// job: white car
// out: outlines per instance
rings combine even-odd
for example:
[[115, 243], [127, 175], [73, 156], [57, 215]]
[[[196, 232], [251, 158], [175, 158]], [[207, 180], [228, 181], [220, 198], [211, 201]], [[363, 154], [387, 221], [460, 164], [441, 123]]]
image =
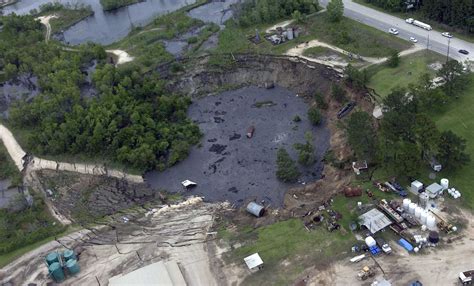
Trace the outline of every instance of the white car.
[[410, 39], [409, 40], [414, 43], [417, 43], [419, 41], [414, 37], [410, 37]]
[[406, 22], [407, 23], [411, 24], [415, 21], [414, 20], [413, 18], [409, 18], [405, 20]]
[[390, 34], [397, 35], [399, 34], [399, 31], [398, 30], [394, 28], [390, 28], [389, 31]]
[[448, 32], [444, 32], [440, 34], [443, 34], [441, 35], [448, 38], [452, 38], [453, 36]]

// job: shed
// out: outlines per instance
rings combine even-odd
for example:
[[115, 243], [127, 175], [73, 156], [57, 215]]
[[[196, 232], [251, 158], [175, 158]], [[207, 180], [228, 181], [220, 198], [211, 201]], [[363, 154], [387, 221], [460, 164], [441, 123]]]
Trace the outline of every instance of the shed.
[[253, 270], [258, 267], [259, 269], [263, 262], [261, 258], [258, 253], [254, 253], [254, 254], [244, 258], [244, 260], [247, 266], [250, 270]]
[[411, 183], [411, 190], [416, 193], [417, 193], [421, 190], [423, 189], [423, 183], [419, 182], [421, 181], [416, 180]]
[[434, 198], [441, 194], [443, 190], [443, 188], [440, 184], [436, 183], [433, 183], [427, 187], [425, 191], [426, 191], [430, 198]]
[[189, 180], [185, 180], [180, 183], [184, 186], [183, 187], [187, 188], [191, 188], [197, 186], [197, 183], [194, 182]]
[[352, 167], [354, 171], [357, 175], [360, 175], [360, 171], [365, 170], [368, 168], [367, 161], [365, 160], [361, 161], [352, 162]]
[[374, 107], [373, 114], [372, 114], [374, 118], [379, 119], [381, 119], [383, 116], [383, 111], [381, 106], [378, 105]]
[[373, 234], [388, 226], [392, 224], [392, 222], [387, 216], [377, 209], [376, 210], [375, 208], [358, 217], [362, 223], [360, 224], [364, 226], [370, 231]]

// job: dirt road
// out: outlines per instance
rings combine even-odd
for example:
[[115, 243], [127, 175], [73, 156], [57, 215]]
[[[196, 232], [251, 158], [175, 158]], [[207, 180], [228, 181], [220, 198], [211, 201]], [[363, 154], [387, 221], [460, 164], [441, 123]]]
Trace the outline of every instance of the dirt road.
[[54, 15], [49, 15], [45, 16], [42, 16], [35, 19], [40, 20], [41, 24], [45, 25], [46, 29], [45, 41], [48, 42], [51, 36], [51, 26], [49, 22], [51, 19], [58, 18], [58, 16]]
[[134, 57], [130, 56], [126, 51], [117, 49], [112, 49], [114, 50], [106, 50], [107, 53], [110, 53], [116, 56], [117, 58], [117, 62], [114, 64], [118, 65], [133, 61], [134, 59]]

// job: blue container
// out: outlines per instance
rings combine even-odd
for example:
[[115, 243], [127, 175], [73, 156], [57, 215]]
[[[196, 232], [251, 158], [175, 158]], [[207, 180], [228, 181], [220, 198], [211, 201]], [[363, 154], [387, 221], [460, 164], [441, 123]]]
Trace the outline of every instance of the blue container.
[[80, 272], [80, 268], [79, 264], [78, 264], [76, 259], [71, 259], [66, 262], [66, 267], [70, 275], [74, 275]]
[[409, 252], [413, 251], [413, 247], [409, 242], [402, 238], [398, 241], [399, 245], [401, 245], [403, 247]]
[[56, 282], [60, 282], [64, 280], [65, 278], [65, 276], [62, 268], [59, 262], [53, 262], [49, 267], [49, 272], [51, 276]]
[[49, 266], [56, 262], [59, 263], [59, 254], [56, 252], [53, 252], [49, 253], [46, 257], [46, 261], [48, 265]]
[[66, 262], [72, 259], [77, 259], [75, 254], [73, 250], [65, 250], [63, 254], [64, 260]]

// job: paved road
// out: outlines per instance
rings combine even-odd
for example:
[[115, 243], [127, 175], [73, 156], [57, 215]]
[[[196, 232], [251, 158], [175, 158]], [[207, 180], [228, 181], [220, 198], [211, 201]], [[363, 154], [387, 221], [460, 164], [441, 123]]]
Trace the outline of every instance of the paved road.
[[[448, 39], [442, 36], [440, 31], [433, 30], [427, 31], [423, 29], [407, 23], [402, 19], [390, 15], [353, 2], [349, 0], [343, 0], [345, 7], [344, 15], [347, 17], [378, 29], [384, 31], [388, 32], [389, 28], [395, 28], [399, 30], [399, 37], [407, 40], [411, 37], [415, 37], [418, 41], [417, 45], [427, 47], [429, 38], [429, 49], [437, 52], [441, 54], [447, 55], [448, 49]], [[474, 44], [468, 42], [457, 38], [451, 38], [449, 46], [449, 55], [450, 57], [459, 61], [463, 61], [467, 60], [474, 61]], [[457, 51], [463, 49], [468, 51], [469, 55], [462, 55]], [[320, 4], [325, 7], [330, 0], [320, 0]]]

